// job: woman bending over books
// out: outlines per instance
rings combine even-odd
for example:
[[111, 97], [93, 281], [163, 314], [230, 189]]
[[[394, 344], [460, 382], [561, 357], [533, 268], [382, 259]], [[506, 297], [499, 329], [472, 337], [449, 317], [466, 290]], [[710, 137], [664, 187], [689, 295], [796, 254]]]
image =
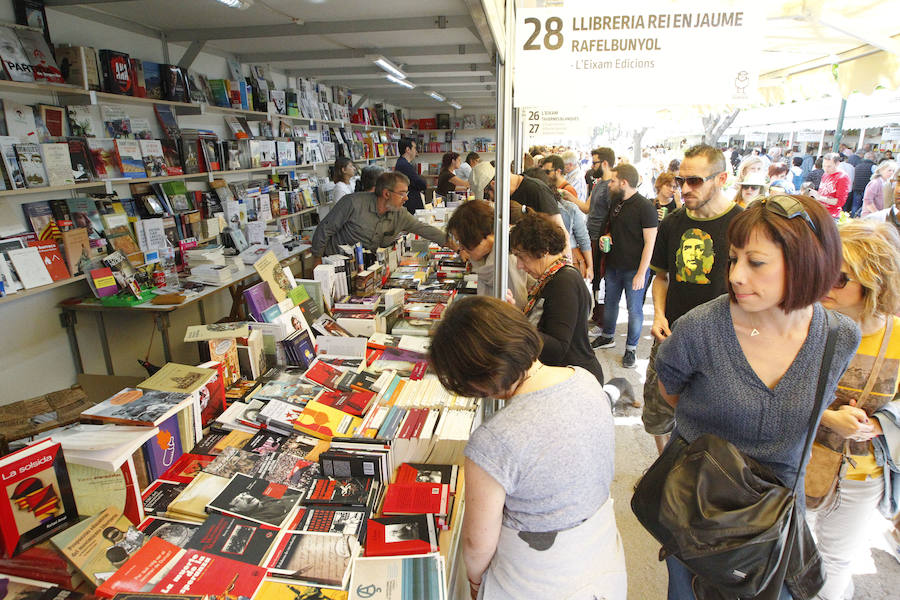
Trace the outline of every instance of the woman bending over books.
[[600, 384], [604, 382], [602, 369], [589, 342], [587, 320], [592, 307], [592, 299], [579, 271], [571, 265], [566, 255], [566, 238], [563, 230], [555, 223], [535, 212], [524, 216], [510, 232], [509, 242], [510, 250], [517, 260], [517, 267], [537, 280], [529, 290], [524, 312], [530, 321], [535, 324], [543, 340], [543, 349], [539, 357], [544, 364], [556, 366], [577, 365], [594, 374]]
[[[432, 340], [431, 363], [444, 388], [463, 396], [505, 398], [507, 406], [474, 431], [466, 447], [465, 477], [466, 515], [463, 525], [463, 554], [473, 599], [625, 599], [627, 583], [623, 548], [618, 534], [610, 494], [614, 460], [614, 427], [609, 402], [595, 376], [579, 367], [553, 367], [539, 361], [544, 339], [518, 308], [497, 299], [475, 296], [454, 302], [439, 323]], [[565, 444], [555, 442], [565, 435]]]
[[[830, 450], [850, 456], [843, 478], [837, 484], [835, 502], [822, 502], [818, 510], [807, 512], [825, 566], [826, 581], [817, 598], [835, 600], [853, 596], [850, 568], [853, 557], [859, 554], [868, 532], [866, 525], [876, 519], [876, 509], [885, 517], [892, 518], [900, 508], [900, 483], [897, 466], [900, 455], [900, 404], [896, 399], [900, 361], [900, 318], [893, 316], [900, 311], [900, 240], [895, 228], [888, 223], [864, 220], [854, 220], [840, 227], [844, 261], [840, 278], [822, 302], [824, 306], [849, 316], [859, 325], [863, 336], [857, 352], [839, 383], [834, 401], [823, 415], [815, 440]], [[828, 476], [821, 481], [829, 483], [837, 470], [818, 470], [814, 466], [825, 464], [815, 450], [806, 474], [807, 480], [821, 472]], [[815, 505], [815, 499], [807, 498], [808, 505]]]

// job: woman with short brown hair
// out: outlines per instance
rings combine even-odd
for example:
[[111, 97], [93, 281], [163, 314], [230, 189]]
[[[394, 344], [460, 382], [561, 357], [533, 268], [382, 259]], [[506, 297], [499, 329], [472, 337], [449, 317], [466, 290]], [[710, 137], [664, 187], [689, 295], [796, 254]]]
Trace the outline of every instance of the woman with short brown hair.
[[[675, 408], [676, 426], [671, 439], [684, 438], [689, 444], [704, 434], [715, 434], [772, 471], [783, 484], [790, 486], [810, 458], [804, 455], [804, 442], [810, 418], [816, 405], [816, 384], [828, 332], [825, 309], [818, 302], [839, 278], [841, 266], [841, 244], [835, 224], [824, 207], [810, 197], [778, 195], [755, 201], [731, 221], [727, 235], [729, 246], [728, 294], [699, 306], [679, 318], [677, 326], [659, 348], [656, 365], [661, 395]], [[851, 319], [838, 313], [831, 314], [837, 330], [834, 354], [825, 384], [824, 398], [833, 398], [839, 380], [859, 344], [860, 332]], [[668, 558], [669, 600], [693, 600], [692, 575], [677, 559]], [[804, 499], [801, 493], [796, 508], [804, 511]], [[790, 592], [783, 588], [781, 598], [791, 598]]]
[[[543, 338], [518, 309], [495, 298], [476, 296], [453, 302], [436, 328], [430, 351], [431, 364], [443, 386], [461, 396], [505, 398], [506, 406], [473, 432], [465, 450], [466, 517], [463, 523], [462, 544], [472, 598], [487, 600], [603, 598], [625, 600], [627, 583], [623, 550], [618, 534], [609, 491], [613, 476], [614, 428], [609, 401], [595, 376], [579, 367], [553, 367], [539, 361]], [[567, 443], [556, 443], [564, 435]]]

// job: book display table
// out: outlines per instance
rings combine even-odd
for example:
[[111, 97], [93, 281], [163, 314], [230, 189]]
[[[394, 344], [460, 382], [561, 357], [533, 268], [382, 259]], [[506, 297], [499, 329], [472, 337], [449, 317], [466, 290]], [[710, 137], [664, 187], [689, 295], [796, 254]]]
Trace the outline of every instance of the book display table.
[[[231, 296], [232, 303], [231, 316], [239, 319], [243, 318], [242, 291], [244, 282], [259, 275], [252, 265], [248, 265], [228, 282], [215, 286], [207, 286], [199, 292], [187, 296], [184, 301], [178, 304], [154, 304], [147, 302], [130, 306], [107, 306], [94, 297], [79, 298], [67, 300], [60, 304], [62, 324], [66, 328], [77, 373], [84, 373], [84, 368], [76, 331], [76, 312], [93, 313], [95, 317], [107, 374], [115, 375], [104, 316], [108, 312], [130, 312], [136, 314], [147, 314], [153, 317], [154, 323], [161, 336], [165, 362], [172, 362], [169, 332], [170, 323], [169, 314], [175, 311], [193, 305], [197, 305], [200, 323], [206, 324], [204, 301], [207, 297], [227, 289]], [[305, 259], [311, 246], [307, 244], [302, 244], [290, 251], [280, 263], [285, 267], [299, 262], [302, 270], [306, 268]]]

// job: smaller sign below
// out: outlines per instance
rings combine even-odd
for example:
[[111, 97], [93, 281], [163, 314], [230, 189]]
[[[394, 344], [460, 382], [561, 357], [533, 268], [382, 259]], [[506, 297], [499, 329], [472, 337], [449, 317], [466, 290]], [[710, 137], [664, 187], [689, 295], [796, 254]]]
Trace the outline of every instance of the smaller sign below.
[[555, 109], [528, 108], [521, 110], [524, 117], [524, 135], [529, 138], [540, 137], [574, 138], [586, 136], [591, 130], [591, 125], [583, 119], [583, 109]]

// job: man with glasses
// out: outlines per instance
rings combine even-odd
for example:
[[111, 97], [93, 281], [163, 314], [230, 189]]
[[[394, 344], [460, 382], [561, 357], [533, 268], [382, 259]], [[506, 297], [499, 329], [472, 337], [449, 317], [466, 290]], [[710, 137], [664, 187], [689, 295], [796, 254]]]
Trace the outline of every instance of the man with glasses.
[[592, 283], [592, 289], [594, 297], [594, 307], [592, 319], [596, 324], [602, 326], [603, 320], [604, 300], [600, 292], [604, 275], [603, 260], [603, 255], [600, 250], [599, 239], [606, 231], [609, 212], [608, 187], [609, 181], [612, 177], [612, 168], [615, 164], [615, 154], [612, 148], [600, 147], [591, 151], [593, 175], [598, 179], [594, 184], [589, 197], [587, 209], [587, 227], [592, 246], [592, 260], [594, 268], [594, 277]]
[[575, 189], [578, 200], [585, 204], [585, 208], [582, 209], [586, 214], [587, 210], [587, 185], [582, 170], [579, 165], [578, 154], [572, 150], [567, 150], [560, 155], [564, 165], [563, 171], [568, 182]]
[[724, 154], [712, 146], [698, 145], [687, 150], [675, 181], [682, 191], [683, 207], [673, 212], [660, 224], [650, 265], [656, 274], [652, 286], [654, 319], [651, 331], [655, 340], [651, 349], [644, 389], [643, 423], [646, 431], [655, 437], [658, 450], [662, 451], [674, 426], [674, 409], [659, 396], [655, 366], [656, 353], [660, 343], [670, 334], [676, 320], [690, 310], [727, 292], [727, 273], [728, 251], [726, 232], [731, 221], [742, 209], [722, 191], [728, 176]]
[[323, 255], [337, 254], [341, 245], [353, 245], [360, 242], [365, 249], [372, 250], [389, 246], [403, 233], [411, 232], [444, 246], [448, 245], [446, 234], [437, 228], [422, 223], [403, 208], [411, 186], [408, 178], [400, 172], [384, 172], [376, 181], [374, 192], [361, 192], [346, 195], [339, 200], [317, 227], [313, 236], [311, 251], [318, 265]]
[[401, 155], [396, 162], [394, 170], [405, 175], [409, 182], [409, 197], [405, 204], [406, 208], [410, 214], [414, 214], [416, 210], [424, 208], [424, 204], [423, 195], [427, 187], [427, 183], [418, 173], [412, 162], [417, 158], [417, 144], [415, 140], [407, 138], [403, 138], [398, 144], [398, 150]]
[[637, 169], [629, 164], [620, 164], [613, 168], [613, 173], [608, 182], [608, 194], [611, 208], [609, 218], [609, 231], [600, 238], [601, 242], [608, 239], [610, 248], [608, 253], [605, 277], [606, 298], [602, 333], [591, 345], [596, 348], [611, 348], [615, 346], [615, 331], [618, 314], [618, 304], [624, 290], [629, 319], [622, 367], [634, 369], [636, 362], [635, 354], [643, 322], [643, 305], [649, 277], [649, 268], [655, 242], [658, 224], [658, 215], [652, 202], [638, 193], [639, 175]]
[[588, 206], [587, 202], [579, 201], [578, 193], [568, 180], [564, 174], [564, 170], [565, 166], [562, 158], [558, 155], [550, 155], [542, 160], [541, 166], [542, 170], [546, 173], [551, 184], [558, 191], [563, 191], [567, 193], [561, 195], [562, 198], [573, 203], [586, 214]]

